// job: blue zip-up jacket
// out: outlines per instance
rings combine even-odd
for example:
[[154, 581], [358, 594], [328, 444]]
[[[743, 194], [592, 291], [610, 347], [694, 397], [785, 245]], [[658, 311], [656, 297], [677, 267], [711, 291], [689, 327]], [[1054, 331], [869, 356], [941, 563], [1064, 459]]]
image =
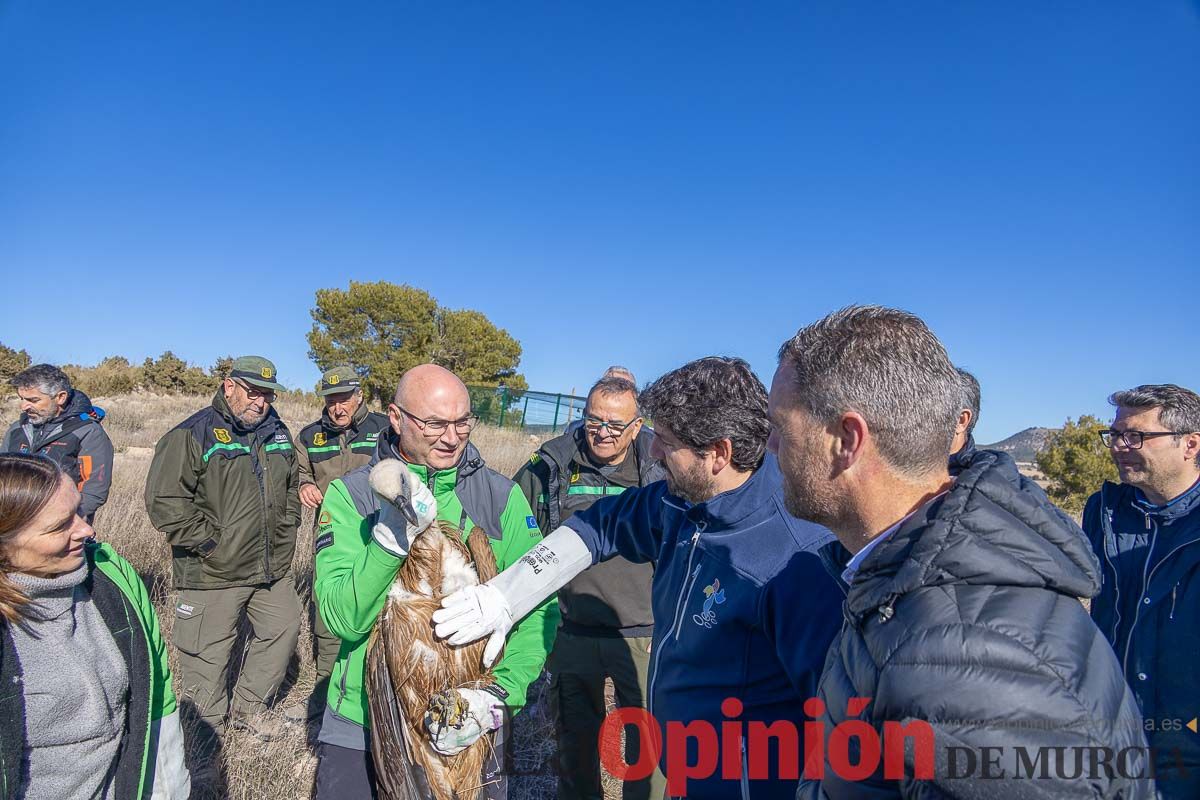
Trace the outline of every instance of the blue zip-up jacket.
[[1102, 565], [1102, 588], [1090, 607], [1092, 617], [1114, 649], [1144, 717], [1147, 737], [1155, 755], [1159, 790], [1166, 799], [1200, 797], [1200, 735], [1185, 727], [1198, 716], [1196, 671], [1200, 656], [1200, 482], [1165, 506], [1152, 506], [1140, 491], [1130, 485], [1107, 483], [1087, 502], [1082, 525]]
[[[814, 695], [829, 644], [840, 627], [842, 593], [823, 567], [816, 550], [834, 539], [829, 530], [791, 517], [783, 507], [781, 474], [774, 456], [768, 454], [763, 464], [742, 486], [694, 506], [670, 494], [664, 481], [600, 501], [564, 522], [588, 545], [595, 563], [619, 555], [633, 562], [656, 562], [652, 593], [654, 628], [648, 709], [662, 728], [671, 722], [705, 721], [721, 733], [723, 721], [737, 725], [738, 741], [722, 741], [722, 762], [710, 777], [687, 781], [687, 797], [696, 800], [742, 798], [792, 800], [799, 776], [781, 776], [776, 742], [769, 747], [767, 777], [751, 779], [746, 768], [756, 753], [746, 751], [746, 721], [787, 721], [801, 730], [803, 701]], [[668, 730], [664, 735], [663, 770], [668, 779], [684, 765], [672, 762]], [[726, 698], [735, 698], [744, 706], [740, 714], [727, 718], [720, 706]], [[687, 763], [696, 764], [696, 739], [689, 743]], [[803, 769], [802, 750], [792, 758]]]

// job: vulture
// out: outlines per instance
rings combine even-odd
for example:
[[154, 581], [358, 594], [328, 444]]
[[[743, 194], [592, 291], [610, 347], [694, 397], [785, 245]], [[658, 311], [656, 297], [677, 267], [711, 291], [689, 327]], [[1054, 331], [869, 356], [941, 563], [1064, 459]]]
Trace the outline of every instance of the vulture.
[[[365, 676], [371, 727], [371, 748], [380, 800], [476, 800], [482, 789], [483, 766], [492, 749], [492, 734], [485, 735], [459, 754], [444, 757], [432, 748], [426, 726], [428, 718], [436, 724], [457, 724], [457, 717], [466, 707], [458, 704], [454, 689], [483, 687], [494, 682], [493, 674], [481, 664], [486, 639], [453, 648], [435, 637], [431, 620], [443, 597], [463, 587], [486, 581], [497, 574], [496, 562], [486, 532], [475, 526], [465, 541], [457, 526], [438, 520], [411, 544], [408, 556], [400, 568], [368, 642]], [[386, 497], [399, 497], [400, 476], [377, 475], [378, 467], [371, 474], [371, 486]]]

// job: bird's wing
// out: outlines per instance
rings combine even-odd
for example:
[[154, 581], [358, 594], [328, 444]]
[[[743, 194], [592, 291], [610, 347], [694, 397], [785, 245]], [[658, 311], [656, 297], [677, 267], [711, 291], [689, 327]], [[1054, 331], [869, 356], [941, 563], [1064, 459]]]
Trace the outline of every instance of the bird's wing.
[[406, 731], [407, 727], [403, 710], [398, 701], [388, 669], [386, 654], [386, 636], [381, 636], [378, 625], [368, 646], [365, 674], [371, 727], [371, 748], [379, 800], [428, 800], [433, 797], [423, 768], [413, 760]]

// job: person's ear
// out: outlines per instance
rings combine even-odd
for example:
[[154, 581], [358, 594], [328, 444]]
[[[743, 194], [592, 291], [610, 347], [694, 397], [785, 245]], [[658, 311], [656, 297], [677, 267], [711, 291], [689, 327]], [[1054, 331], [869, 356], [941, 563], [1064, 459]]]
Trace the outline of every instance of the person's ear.
[[732, 441], [728, 438], [724, 438], [711, 445], [713, 459], [711, 471], [714, 476], [720, 473], [727, 467], [732, 466]]
[[1200, 457], [1200, 433], [1191, 433], [1183, 436], [1183, 453], [1185, 461], [1195, 464], [1198, 457]]
[[400, 435], [402, 420], [402, 413], [394, 403], [389, 403], [387, 407], [387, 413], [391, 427], [394, 433]]
[[835, 422], [831, 432], [833, 440], [832, 444], [834, 465], [840, 470], [849, 469], [862, 457], [871, 434], [867, 422], [858, 412], [846, 411]]

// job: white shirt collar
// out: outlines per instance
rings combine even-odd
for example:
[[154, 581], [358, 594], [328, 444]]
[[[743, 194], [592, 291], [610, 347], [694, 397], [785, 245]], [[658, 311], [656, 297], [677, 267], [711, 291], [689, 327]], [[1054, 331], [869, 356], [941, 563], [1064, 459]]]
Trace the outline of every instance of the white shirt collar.
[[841, 575], [843, 581], [849, 586], [853, 581], [862, 563], [870, 553], [877, 545], [891, 536], [908, 518], [911, 513], [871, 540], [851, 558]]
[[843, 581], [849, 586], [852, 582], [863, 562], [875, 547], [895, 533], [905, 522], [922, 508], [942, 497], [947, 491], [943, 491], [930, 500], [901, 519], [893, 525], [871, 540], [851, 558], [841, 576]]

